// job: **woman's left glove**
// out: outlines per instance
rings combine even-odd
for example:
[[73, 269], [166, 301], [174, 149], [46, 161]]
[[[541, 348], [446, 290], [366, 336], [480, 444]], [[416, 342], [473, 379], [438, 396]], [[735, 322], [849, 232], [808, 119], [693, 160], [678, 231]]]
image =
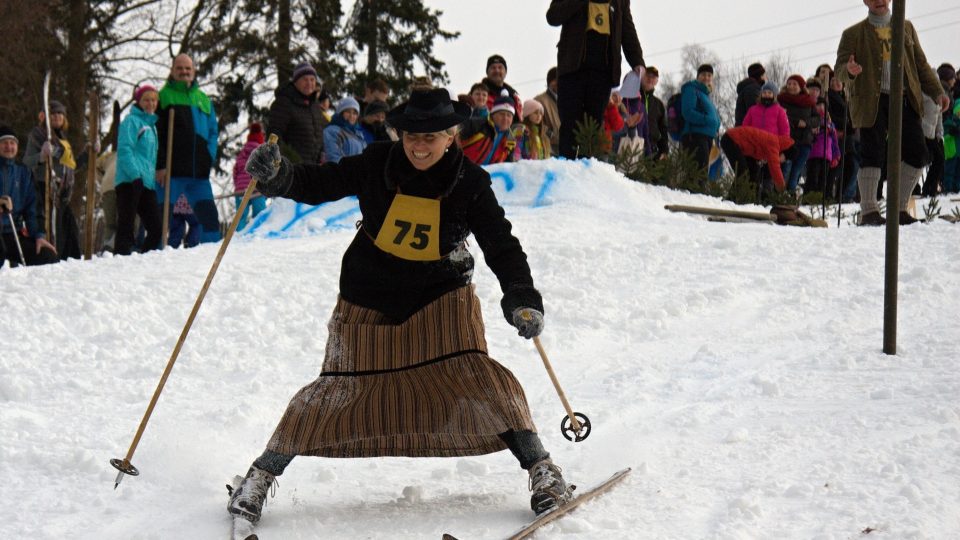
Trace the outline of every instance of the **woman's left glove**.
[[518, 334], [526, 339], [530, 339], [541, 334], [544, 326], [544, 318], [543, 313], [533, 308], [521, 307], [513, 311], [512, 316], [512, 325], [518, 329]]
[[278, 144], [267, 142], [255, 148], [249, 157], [245, 167], [246, 172], [257, 179], [257, 190], [265, 196], [283, 196], [289, 189], [291, 182], [290, 163], [281, 156]]

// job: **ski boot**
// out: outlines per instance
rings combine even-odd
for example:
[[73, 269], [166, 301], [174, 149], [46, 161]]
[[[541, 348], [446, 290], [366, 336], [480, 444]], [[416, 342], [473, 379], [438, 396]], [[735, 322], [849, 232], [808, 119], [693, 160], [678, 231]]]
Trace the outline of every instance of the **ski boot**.
[[258, 522], [261, 516], [262, 509], [271, 486], [275, 486], [275, 477], [267, 472], [252, 466], [238, 487], [231, 492], [227, 510], [235, 516], [243, 518], [253, 523]]
[[529, 488], [532, 492], [531, 499], [531, 509], [538, 515], [563, 505], [571, 500], [576, 486], [565, 482], [561, 474], [561, 469], [548, 458], [538, 462], [529, 469]]

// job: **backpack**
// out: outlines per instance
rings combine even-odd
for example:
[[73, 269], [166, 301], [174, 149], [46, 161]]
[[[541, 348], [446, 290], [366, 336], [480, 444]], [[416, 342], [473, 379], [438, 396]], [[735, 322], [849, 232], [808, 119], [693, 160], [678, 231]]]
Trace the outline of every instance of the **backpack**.
[[668, 100], [667, 105], [667, 130], [671, 139], [675, 141], [679, 141], [684, 127], [684, 121], [682, 113], [681, 93], [673, 94]]

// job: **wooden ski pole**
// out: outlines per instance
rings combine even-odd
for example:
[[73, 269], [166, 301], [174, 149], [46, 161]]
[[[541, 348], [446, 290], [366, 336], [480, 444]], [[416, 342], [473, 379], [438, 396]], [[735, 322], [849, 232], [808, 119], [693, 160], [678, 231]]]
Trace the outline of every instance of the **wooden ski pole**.
[[549, 360], [538, 336], [534, 336], [533, 340], [535, 345], [543, 362], [547, 372], [570, 419], [571, 419], [571, 424], [575, 431], [579, 432], [581, 428], [579, 421], [576, 418], [573, 411], [557, 378]]
[[172, 171], [173, 137], [174, 127], [175, 111], [173, 106], [169, 107], [168, 120], [167, 144], [166, 153], [166, 167], [162, 226], [161, 241], [161, 250], [166, 248], [168, 240], [169, 217], [170, 211], [170, 199]]
[[95, 149], [99, 126], [98, 127], [99, 112], [97, 93], [91, 92], [89, 99], [90, 103], [89, 120], [89, 136], [88, 161], [86, 185], [86, 202], [84, 226], [84, 260], [91, 260], [94, 249], [94, 207], [96, 192], [96, 163], [97, 153]]
[[[119, 471], [115, 481], [115, 489], [119, 486], [124, 474], [135, 476], [139, 475], [138, 469], [132, 465], [131, 461], [161, 393], [176, 361], [202, 303], [237, 227], [243, 212], [246, 208], [252, 193], [256, 190], [257, 178], [252, 176], [243, 198], [221, 245], [214, 261], [181, 333], [168, 362], [127, 453], [123, 459], [111, 459], [110, 463]], [[277, 138], [276, 134], [271, 134], [268, 144], [276, 144]]]

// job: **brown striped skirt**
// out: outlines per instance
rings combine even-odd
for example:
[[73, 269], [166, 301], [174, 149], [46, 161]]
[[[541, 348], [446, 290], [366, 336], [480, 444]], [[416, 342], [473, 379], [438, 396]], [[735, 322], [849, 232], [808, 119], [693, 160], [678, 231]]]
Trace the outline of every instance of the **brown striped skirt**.
[[387, 456], [440, 457], [479, 455], [506, 449], [498, 434], [511, 430], [535, 430], [522, 387], [510, 371], [487, 355], [479, 300], [471, 285], [452, 291], [431, 303], [401, 324], [391, 324], [377, 311], [357, 306], [339, 298], [330, 322], [326, 353], [320, 376], [294, 396], [266, 448], [285, 455], [309, 455], [338, 458]]

